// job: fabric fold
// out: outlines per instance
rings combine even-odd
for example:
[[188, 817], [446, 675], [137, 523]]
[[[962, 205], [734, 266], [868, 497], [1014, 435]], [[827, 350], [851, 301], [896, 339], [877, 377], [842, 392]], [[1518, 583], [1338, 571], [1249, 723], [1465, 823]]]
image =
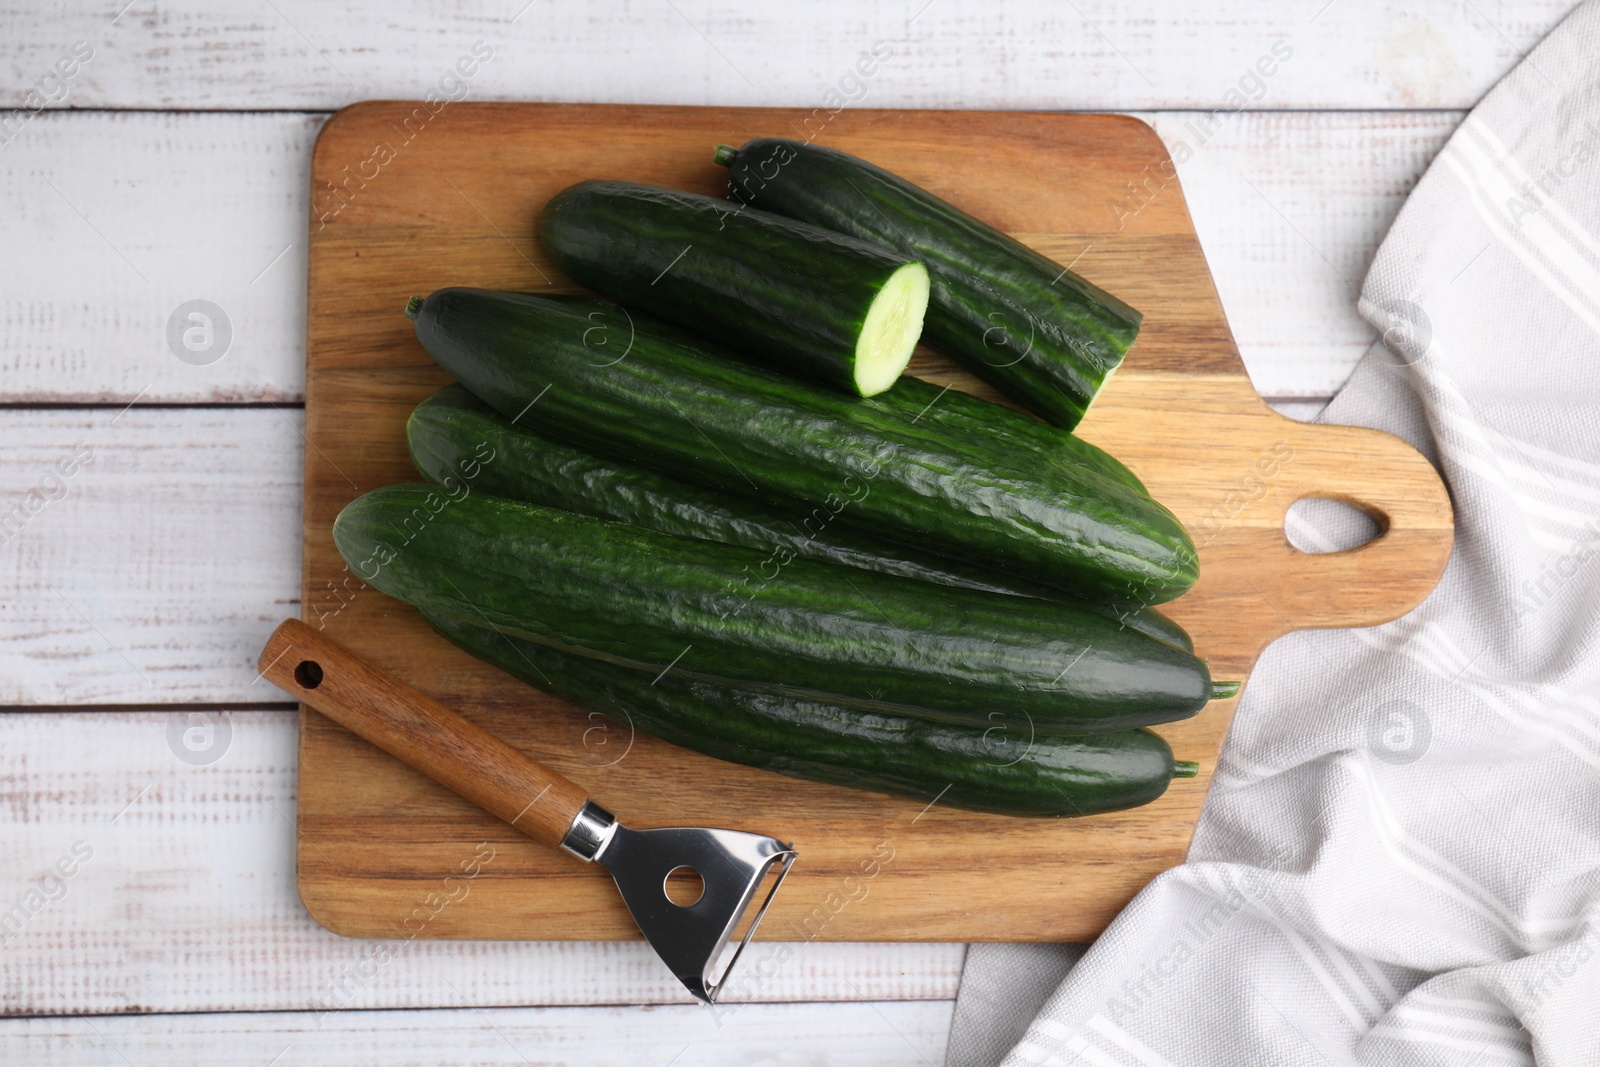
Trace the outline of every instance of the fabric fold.
[[[1439, 588], [1406, 618], [1373, 629], [1289, 634], [1266, 650], [1248, 685], [1186, 863], [1157, 877], [1068, 972], [1002, 1062], [1121, 1065], [1258, 1064], [1471, 1065], [1526, 1063], [1563, 1067], [1600, 1063], [1600, 669], [1600, 0], [1577, 8], [1472, 110], [1410, 196], [1368, 271], [1358, 307], [1381, 334], [1322, 420], [1390, 430], [1421, 448], [1445, 475], [1457, 513], [1457, 546]], [[949, 1064], [989, 1066], [981, 1051], [1016, 1037], [1014, 1022], [958, 1004]], [[994, 1002], [1008, 996], [1005, 949], [971, 954], [963, 981]], [[1339, 513], [1308, 509], [1297, 542], [1349, 538]], [[1021, 971], [1012, 976], [1012, 1003], [1038, 997]]]

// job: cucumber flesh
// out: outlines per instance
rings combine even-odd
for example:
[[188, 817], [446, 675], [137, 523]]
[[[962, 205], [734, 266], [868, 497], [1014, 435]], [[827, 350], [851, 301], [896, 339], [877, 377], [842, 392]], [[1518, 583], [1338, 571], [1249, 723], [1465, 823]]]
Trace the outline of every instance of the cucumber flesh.
[[897, 269], [884, 284], [870, 305], [856, 343], [853, 370], [855, 390], [862, 398], [875, 396], [890, 388], [907, 368], [919, 338], [929, 295], [929, 280], [927, 271], [921, 264], [911, 263]]

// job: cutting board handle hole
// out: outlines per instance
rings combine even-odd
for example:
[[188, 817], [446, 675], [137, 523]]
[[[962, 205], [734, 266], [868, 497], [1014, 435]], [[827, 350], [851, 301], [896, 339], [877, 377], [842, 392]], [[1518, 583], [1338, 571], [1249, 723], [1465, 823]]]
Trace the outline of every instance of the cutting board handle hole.
[[1348, 497], [1309, 495], [1296, 500], [1287, 509], [1284, 522], [1285, 534], [1290, 544], [1301, 553], [1320, 554], [1349, 551], [1363, 546], [1383, 536], [1389, 528], [1389, 517], [1381, 510]]
[[309, 690], [317, 689], [321, 684], [324, 676], [322, 667], [317, 661], [306, 660], [301, 662], [294, 668], [293, 676], [297, 684], [303, 688]]

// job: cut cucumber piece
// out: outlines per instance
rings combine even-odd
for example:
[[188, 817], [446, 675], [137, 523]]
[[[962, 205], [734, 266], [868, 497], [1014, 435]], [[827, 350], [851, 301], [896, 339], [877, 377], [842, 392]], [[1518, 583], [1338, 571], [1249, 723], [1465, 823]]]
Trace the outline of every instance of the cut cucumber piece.
[[919, 263], [910, 263], [897, 269], [879, 291], [870, 306], [856, 343], [853, 373], [856, 392], [863, 397], [874, 396], [890, 388], [907, 368], [919, 338], [929, 296], [929, 279], [927, 270]]
[[626, 182], [590, 181], [567, 188], [549, 202], [540, 216], [539, 241], [564, 273], [578, 283], [631, 307], [645, 309], [702, 333], [744, 355], [783, 370], [814, 377], [853, 395], [872, 396], [890, 387], [907, 366], [920, 334], [929, 296], [928, 272], [917, 259], [881, 246], [717, 198]]

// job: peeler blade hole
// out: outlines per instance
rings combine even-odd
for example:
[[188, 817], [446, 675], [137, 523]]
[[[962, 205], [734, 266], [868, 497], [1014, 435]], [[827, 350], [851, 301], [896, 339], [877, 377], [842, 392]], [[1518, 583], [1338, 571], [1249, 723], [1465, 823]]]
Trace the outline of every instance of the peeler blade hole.
[[324, 674], [321, 666], [317, 661], [307, 660], [301, 662], [294, 668], [293, 676], [297, 684], [306, 689], [313, 690], [319, 687], [323, 680]]
[[677, 906], [687, 908], [698, 902], [704, 894], [705, 887], [704, 880], [700, 873], [690, 866], [678, 866], [667, 874], [663, 883], [663, 891], [669, 901]]

